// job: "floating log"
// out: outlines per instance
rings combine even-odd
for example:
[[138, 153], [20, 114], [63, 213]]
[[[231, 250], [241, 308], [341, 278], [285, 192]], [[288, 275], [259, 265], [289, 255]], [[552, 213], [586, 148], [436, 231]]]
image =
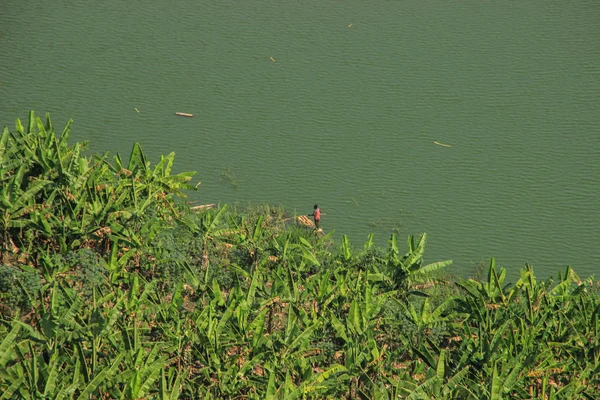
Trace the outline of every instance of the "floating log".
[[195, 211], [197, 210], [201, 210], [209, 208], [214, 208], [215, 206], [215, 204], [207, 204], [205, 205], [201, 205], [190, 207], [190, 209]]
[[316, 234], [322, 235], [326, 235], [325, 234], [322, 228], [316, 228], [316, 227], [313, 221], [307, 216], [301, 215], [296, 217], [297, 222], [298, 224], [306, 227], [312, 229], [314, 229]]
[[442, 143], [435, 141], [433, 143], [440, 146], [447, 147], [452, 147], [452, 145]]
[[300, 216], [298, 216], [297, 219], [300, 224], [308, 227], [315, 228], [315, 225], [313, 221], [306, 216], [302, 215]]
[[193, 117], [195, 115], [190, 113], [176, 112], [175, 114], [179, 116], [189, 117]]

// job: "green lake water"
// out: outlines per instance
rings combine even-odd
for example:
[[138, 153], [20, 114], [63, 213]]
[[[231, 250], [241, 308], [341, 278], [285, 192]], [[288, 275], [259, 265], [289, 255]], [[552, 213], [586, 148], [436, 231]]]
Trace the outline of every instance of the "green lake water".
[[[426, 261], [454, 259], [452, 270], [465, 276], [493, 256], [514, 275], [527, 261], [545, 278], [570, 264], [582, 277], [600, 272], [600, 215], [598, 198], [600, 183], [600, 5], [596, 0], [571, 2], [525, 1], [278, 1], [270, 0], [234, 1], [4, 0], [0, 3], [0, 125], [14, 126], [14, 118], [26, 118], [28, 110], [50, 112], [57, 127], [74, 118], [73, 140], [90, 140], [92, 151], [128, 154], [133, 142], [140, 142], [155, 163], [159, 155], [175, 151], [177, 170], [198, 170], [199, 191], [190, 195], [196, 203], [267, 202], [307, 215], [316, 201], [325, 214], [321, 226], [338, 238], [347, 233], [354, 245], [362, 245], [371, 231], [382, 246], [395, 229], [403, 242], [408, 234], [429, 233]], [[175, 111], [194, 113], [194, 118], [176, 117]]]

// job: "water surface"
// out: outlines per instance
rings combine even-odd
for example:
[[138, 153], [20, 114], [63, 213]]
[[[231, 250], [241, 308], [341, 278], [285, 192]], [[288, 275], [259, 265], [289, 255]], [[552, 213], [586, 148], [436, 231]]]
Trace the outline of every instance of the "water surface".
[[[175, 150], [178, 170], [197, 170], [202, 184], [193, 198], [200, 203], [261, 202], [280, 204], [299, 213], [310, 213], [316, 201], [325, 214], [321, 225], [337, 237], [347, 233], [355, 245], [360, 245], [371, 231], [382, 245], [394, 229], [403, 237], [425, 231], [429, 233], [427, 260], [453, 259], [455, 272], [469, 275], [476, 265], [494, 256], [514, 275], [528, 261], [543, 278], [570, 264], [584, 277], [600, 271], [598, 191], [600, 184], [600, 7], [596, 1], [562, 2], [398, 1], [316, 1], [286, 2], [255, 0], [250, 2], [171, 0], [162, 2], [67, 0], [48, 2], [4, 0], [0, 6], [0, 123], [12, 126], [15, 117], [25, 118], [29, 109], [51, 113], [56, 126], [74, 118], [74, 140], [91, 140], [92, 150], [128, 153], [133, 142], [140, 142], [152, 159]], [[221, 179], [225, 170], [236, 183], [236, 188]], [[194, 118], [175, 117], [175, 111], [194, 113]]]

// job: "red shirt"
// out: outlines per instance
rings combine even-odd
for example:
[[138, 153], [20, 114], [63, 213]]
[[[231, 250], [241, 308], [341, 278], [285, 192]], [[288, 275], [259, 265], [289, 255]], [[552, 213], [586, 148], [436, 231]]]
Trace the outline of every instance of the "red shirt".
[[320, 220], [320, 216], [321, 212], [319, 208], [318, 208], [314, 210], [314, 219], [316, 220]]

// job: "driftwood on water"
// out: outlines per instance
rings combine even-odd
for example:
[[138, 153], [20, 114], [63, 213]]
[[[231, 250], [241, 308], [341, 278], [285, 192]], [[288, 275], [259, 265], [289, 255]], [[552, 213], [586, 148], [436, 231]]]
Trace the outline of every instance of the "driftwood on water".
[[316, 233], [324, 234], [323, 230], [321, 228], [317, 229], [316, 228], [314, 221], [307, 217], [307, 216], [302, 215], [297, 217], [297, 222], [301, 225], [305, 226], [312, 229], [316, 229]]
[[195, 211], [199, 211], [210, 208], [214, 208], [215, 206], [215, 204], [204, 204], [206, 205], [201, 205], [190, 207], [191, 210]]

